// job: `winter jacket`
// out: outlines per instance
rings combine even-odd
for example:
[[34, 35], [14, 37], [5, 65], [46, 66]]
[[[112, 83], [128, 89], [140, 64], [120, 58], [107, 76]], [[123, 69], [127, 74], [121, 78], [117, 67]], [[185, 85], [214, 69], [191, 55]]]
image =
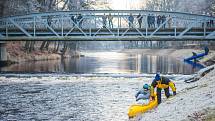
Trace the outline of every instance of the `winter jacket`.
[[150, 90], [153, 91], [155, 87], [162, 89], [165, 89], [170, 87], [174, 93], [175, 91], [176, 93], [176, 88], [174, 83], [168, 79], [169, 78], [163, 77], [161, 75], [161, 80], [159, 81], [153, 80], [152, 84], [151, 85], [152, 89]]
[[136, 97], [136, 101], [140, 100], [141, 99], [149, 99], [150, 97], [150, 90], [146, 90], [142, 89], [140, 90], [139, 90], [135, 96]]

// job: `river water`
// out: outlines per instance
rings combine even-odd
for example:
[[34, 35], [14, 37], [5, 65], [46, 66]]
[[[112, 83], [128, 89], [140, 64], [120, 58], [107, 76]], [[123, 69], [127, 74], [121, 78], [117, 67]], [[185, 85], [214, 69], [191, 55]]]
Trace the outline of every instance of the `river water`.
[[167, 57], [163, 56], [157, 56], [140, 54], [132, 53], [133, 54], [114, 52], [90, 52], [86, 53], [82, 53], [86, 56], [85, 57], [60, 60], [44, 61], [25, 62], [18, 64], [13, 65], [9, 67], [1, 68], [0, 69], [3, 72], [7, 72], [30, 73], [64, 73], [77, 74], [77, 73], [81, 74], [104, 73], [129, 73], [127, 74], [134, 73], [154, 73], [159, 72], [165, 74], [192, 74], [200, 69], [201, 68], [194, 68], [190, 65], [185, 63], [181, 60], [177, 60], [174, 58]]
[[65, 121], [123, 121], [128, 120], [127, 113], [130, 104], [135, 103], [134, 94], [140, 89], [145, 82], [150, 84], [153, 79], [154, 74], [158, 71], [171, 79], [175, 81], [177, 88], [184, 84], [182, 81], [190, 77], [190, 75], [199, 70], [198, 68], [194, 68], [191, 66], [173, 58], [135, 54], [131, 54], [112, 52], [93, 52], [91, 53], [85, 53], [85, 57], [74, 59], [70, 59], [54, 61], [44, 61], [23, 63], [4, 68], [1, 68], [0, 81], [0, 120], [8, 120], [33, 121], [38, 120]]

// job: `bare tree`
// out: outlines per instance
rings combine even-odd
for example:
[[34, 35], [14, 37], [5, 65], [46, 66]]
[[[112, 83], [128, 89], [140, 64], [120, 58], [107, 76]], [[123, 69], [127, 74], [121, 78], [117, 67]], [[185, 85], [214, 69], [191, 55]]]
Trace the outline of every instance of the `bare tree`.
[[3, 17], [4, 15], [5, 5], [6, 1], [4, 0], [0, 0], [0, 17]]

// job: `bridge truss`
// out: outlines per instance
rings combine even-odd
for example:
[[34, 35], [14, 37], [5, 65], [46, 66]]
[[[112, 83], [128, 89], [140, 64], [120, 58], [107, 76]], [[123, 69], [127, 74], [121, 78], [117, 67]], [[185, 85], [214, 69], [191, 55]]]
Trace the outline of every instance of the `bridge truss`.
[[[195, 40], [215, 40], [215, 26], [210, 24], [210, 22], [215, 22], [215, 18], [208, 16], [191, 14], [187, 13], [171, 12], [157, 11], [135, 10], [84, 10], [82, 11], [64, 11], [56, 12], [40, 13], [36, 13], [28, 15], [0, 18], [0, 40], [3, 41], [23, 40], [54, 41], [60, 41], [58, 40], [67, 41], [118, 41], [116, 40], [125, 41], [165, 41], [172, 40], [170, 41]], [[166, 19], [159, 26], [157, 23], [157, 19], [155, 19], [155, 24], [153, 27], [149, 27], [148, 22], [148, 18], [149, 14], [156, 17], [157, 15], [166, 16]], [[109, 22], [107, 17], [105, 26], [102, 18], [104, 15], [108, 16], [110, 13], [113, 18], [113, 26], [109, 26]], [[140, 14], [142, 18], [141, 25], [141, 29], [139, 25], [137, 16]], [[131, 15], [135, 18], [133, 23], [128, 20], [129, 15]], [[80, 19], [77, 17], [81, 15]], [[129, 24], [131, 25], [129, 28]]]

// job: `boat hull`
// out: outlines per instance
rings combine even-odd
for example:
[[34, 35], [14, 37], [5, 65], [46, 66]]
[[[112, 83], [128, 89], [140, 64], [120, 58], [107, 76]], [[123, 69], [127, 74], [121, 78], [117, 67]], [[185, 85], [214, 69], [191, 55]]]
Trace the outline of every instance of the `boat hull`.
[[139, 114], [145, 113], [145, 112], [154, 108], [158, 105], [157, 98], [156, 96], [155, 99], [156, 100], [152, 100], [149, 102], [150, 103], [146, 105], [136, 104], [130, 106], [128, 113], [129, 118], [132, 118], [138, 115]]

